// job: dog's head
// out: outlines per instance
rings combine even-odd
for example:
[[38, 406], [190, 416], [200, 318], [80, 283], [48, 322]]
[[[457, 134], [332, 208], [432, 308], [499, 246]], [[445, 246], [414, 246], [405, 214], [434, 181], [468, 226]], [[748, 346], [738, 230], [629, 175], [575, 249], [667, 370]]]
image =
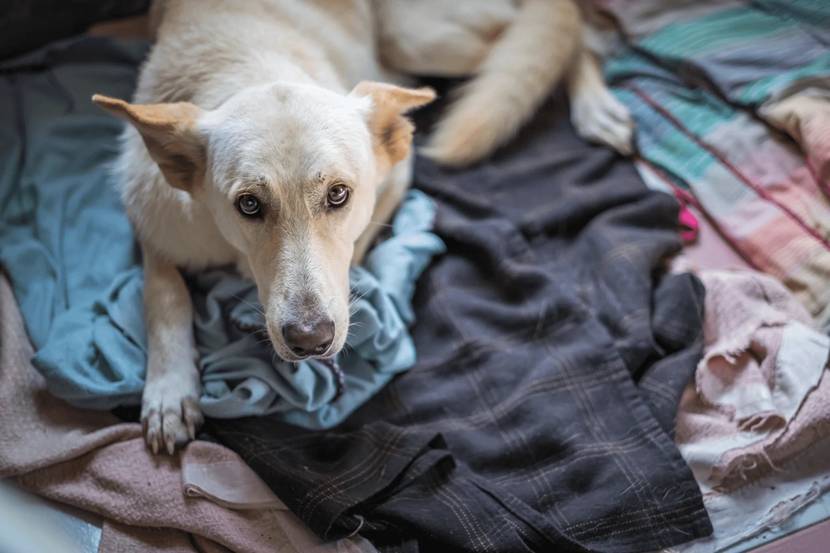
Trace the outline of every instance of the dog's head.
[[355, 242], [368, 225], [374, 208], [378, 185], [396, 163], [408, 156], [414, 127], [403, 117], [407, 111], [430, 102], [435, 97], [431, 89], [408, 89], [382, 83], [362, 82], [348, 96], [312, 86], [277, 84], [246, 89], [231, 97], [215, 110], [206, 111], [188, 102], [140, 105], [96, 95], [93, 100], [109, 111], [129, 121], [141, 135], [149, 153], [170, 185], [185, 191], [207, 207], [224, 238], [238, 250], [253, 275], [265, 313], [267, 329], [276, 350], [283, 359], [293, 361], [312, 356], [331, 356], [342, 348], [347, 336], [349, 323], [349, 269]]

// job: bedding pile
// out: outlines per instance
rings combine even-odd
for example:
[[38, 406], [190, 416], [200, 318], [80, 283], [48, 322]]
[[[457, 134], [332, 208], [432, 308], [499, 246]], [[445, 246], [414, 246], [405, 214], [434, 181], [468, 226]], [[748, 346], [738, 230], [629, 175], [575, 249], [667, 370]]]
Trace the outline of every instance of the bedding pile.
[[830, 374], [827, 370], [830, 339], [815, 328], [807, 311], [783, 285], [769, 276], [751, 271], [703, 271], [700, 276], [706, 288], [704, 336], [705, 353], [678, 407], [676, 442], [694, 473], [704, 495], [704, 502], [714, 527], [713, 536], [675, 549], [689, 553], [718, 551], [741, 544], [768, 530], [776, 530], [830, 490], [830, 441]]
[[[129, 98], [146, 44], [87, 37], [61, 42], [0, 65], [0, 262], [15, 295], [1, 278], [0, 472], [35, 493], [95, 512], [105, 518], [101, 550], [226, 551], [484, 552], [714, 550], [747, 540], [791, 515], [826, 491], [830, 393], [826, 368], [830, 340], [815, 327], [830, 325], [830, 151], [827, 130], [830, 119], [830, 9], [813, 1], [642, 2], [600, 1], [624, 29], [627, 47], [608, 64], [609, 77], [637, 120], [637, 163], [579, 140], [568, 122], [567, 100], [555, 95], [513, 143], [473, 169], [447, 170], [418, 157], [414, 187], [383, 240], [350, 276], [359, 322], [339, 360], [347, 379], [343, 398], [325, 365], [277, 363], [257, 332], [262, 322], [253, 286], [226, 269], [189, 275], [204, 388], [205, 429], [178, 457], [152, 457], [144, 445], [139, 425], [102, 411], [139, 403], [146, 356], [139, 253], [109, 172], [121, 125], [87, 101], [94, 91]], [[753, 272], [681, 272], [682, 225], [688, 238], [699, 228], [714, 228], [746, 262], [783, 281]], [[419, 112], [418, 129], [426, 129], [442, 105]], [[143, 509], [127, 506], [137, 496]], [[705, 217], [699, 227], [689, 213]]]
[[675, 194], [701, 215], [703, 226], [726, 241], [715, 259], [698, 255], [681, 263], [696, 268], [751, 266], [777, 277], [799, 301], [795, 301], [773, 278], [749, 271], [700, 273], [706, 288], [705, 354], [679, 405], [676, 441], [700, 485], [714, 528], [713, 536], [672, 550], [699, 552], [760, 545], [763, 533], [774, 536], [823, 519], [821, 504], [827, 501], [830, 416], [827, 370], [828, 339], [815, 328], [830, 328], [830, 9], [828, 2], [767, 0], [636, 2], [598, 0], [618, 21], [627, 45], [606, 67], [617, 96], [629, 107], [637, 123], [638, 169], [649, 186]]
[[[208, 418], [207, 430], [241, 456], [299, 518], [326, 541], [358, 533], [383, 550], [457, 551], [598, 550], [623, 552], [662, 548], [708, 534], [711, 530], [696, 483], [671, 438], [677, 401], [701, 354], [702, 286], [693, 276], [667, 274], [665, 261], [682, 246], [677, 233], [678, 204], [671, 196], [648, 190], [628, 162], [576, 138], [558, 99], [547, 106], [525, 137], [492, 162], [467, 172], [446, 172], [422, 159], [416, 163], [418, 193], [406, 204], [387, 243], [397, 272], [381, 274], [379, 260], [365, 269], [383, 286], [397, 286], [401, 294], [379, 294], [404, 329], [414, 313], [413, 339], [418, 361], [334, 429], [311, 432], [281, 413], [232, 420]], [[139, 258], [107, 170], [116, 152], [119, 124], [86, 102], [93, 91], [128, 97], [143, 49], [107, 40], [86, 38], [55, 45], [5, 65], [2, 81], [4, 133], [0, 259], [9, 276], [36, 352], [34, 361], [50, 389], [78, 403], [112, 394], [99, 408], [133, 401], [143, 363]], [[232, 314], [243, 313], [240, 283], [208, 273], [190, 280], [195, 300], [208, 320], [220, 316], [233, 329]], [[407, 304], [416, 275], [445, 244], [447, 250], [421, 277], [411, 313]], [[78, 388], [64, 380], [69, 370], [103, 384]], [[425, 230], [432, 215], [422, 194], [430, 194], [437, 207], [433, 235]], [[202, 332], [201, 346], [225, 345], [222, 334]], [[236, 370], [230, 355], [217, 365], [227, 374]], [[386, 340], [371, 340], [372, 348], [396, 348]], [[379, 358], [378, 373], [391, 366]], [[212, 354], [202, 349], [203, 365]]]
[[154, 456], [145, 445], [140, 424], [121, 422], [109, 413], [78, 409], [48, 394], [43, 377], [31, 364], [32, 350], [8, 280], [0, 274], [0, 445], [0, 478], [12, 478], [17, 485], [40, 496], [90, 512], [102, 518], [98, 549], [102, 553], [133, 553], [229, 551], [241, 553], [332, 553], [340, 552], [373, 553], [377, 550], [363, 538], [353, 537], [324, 545], [300, 523], [236, 454], [218, 444], [205, 441], [193, 442], [176, 458]]

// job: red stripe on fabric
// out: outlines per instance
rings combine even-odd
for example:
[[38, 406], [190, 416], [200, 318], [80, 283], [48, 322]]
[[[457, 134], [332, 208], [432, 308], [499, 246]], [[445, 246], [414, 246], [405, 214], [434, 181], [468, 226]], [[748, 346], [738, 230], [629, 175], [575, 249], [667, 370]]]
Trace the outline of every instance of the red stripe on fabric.
[[653, 109], [663, 116], [681, 132], [714, 157], [741, 181], [757, 193], [762, 199], [775, 206], [792, 219], [808, 233], [821, 243], [826, 249], [830, 250], [830, 242], [815, 229], [806, 223], [788, 207], [780, 203], [766, 193], [763, 187], [744, 174], [727, 159], [719, 150], [705, 142], [689, 130], [672, 114], [636, 85], [632, 84], [623, 85], [636, 94]]
[[671, 187], [676, 197], [682, 202], [684, 201], [693, 206], [699, 211], [712, 227], [734, 252], [738, 256], [751, 267], [762, 272], [765, 270], [761, 267], [745, 254], [736, 241], [729, 234], [725, 232], [715, 218], [703, 207], [695, 196], [688, 191], [681, 188], [669, 177], [663, 169], [638, 155], [634, 160], [641, 162], [645, 165], [662, 181], [668, 186]]
[[686, 244], [692, 244], [698, 240], [700, 227], [697, 218], [689, 208], [687, 204], [683, 204], [679, 213], [679, 223], [681, 227], [680, 233], [682, 241]]

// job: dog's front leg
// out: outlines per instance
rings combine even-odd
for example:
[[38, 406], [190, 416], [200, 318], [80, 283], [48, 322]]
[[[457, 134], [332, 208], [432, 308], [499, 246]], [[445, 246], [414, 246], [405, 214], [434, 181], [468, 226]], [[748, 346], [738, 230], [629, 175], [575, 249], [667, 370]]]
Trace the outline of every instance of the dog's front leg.
[[144, 248], [144, 267], [145, 275], [144, 300], [148, 339], [148, 356], [145, 387], [143, 392], [141, 418], [147, 443], [155, 454], [163, 445], [170, 454], [174, 452], [176, 444], [182, 444], [195, 437], [195, 430], [204, 421], [198, 405], [201, 387], [192, 324], [192, 303], [185, 283], [177, 267]]

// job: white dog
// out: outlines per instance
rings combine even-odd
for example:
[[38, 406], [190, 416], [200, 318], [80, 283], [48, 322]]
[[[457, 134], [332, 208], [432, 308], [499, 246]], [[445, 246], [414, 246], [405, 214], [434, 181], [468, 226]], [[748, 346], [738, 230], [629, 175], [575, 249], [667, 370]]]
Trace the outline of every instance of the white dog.
[[[148, 333], [148, 363], [141, 415], [148, 444], [155, 453], [192, 439], [202, 419], [198, 406], [200, 381], [192, 328], [192, 304], [179, 269], [197, 270], [210, 266], [232, 264], [255, 281], [264, 310], [267, 331], [278, 355], [288, 361], [335, 355], [345, 343], [349, 324], [349, 265], [362, 257], [381, 223], [390, 217], [409, 185], [410, 151], [413, 127], [403, 114], [433, 100], [433, 90], [405, 88], [384, 82], [402, 82], [382, 65], [377, 44], [387, 44], [391, 62], [406, 70], [405, 41], [391, 30], [401, 23], [381, 0], [294, 0], [170, 0], [155, 3], [151, 15], [157, 42], [141, 71], [134, 104], [97, 95], [93, 101], [132, 124], [125, 133], [119, 167], [124, 201], [142, 247], [145, 276], [145, 308]], [[581, 58], [579, 13], [569, 0], [524, 0], [517, 10], [507, 10], [496, 26], [507, 27], [454, 57], [455, 72], [478, 75], [438, 128], [428, 151], [439, 160], [457, 164], [478, 160], [507, 139], [531, 114], [560, 76], [569, 72], [572, 87], [590, 96], [592, 86], [605, 90], [596, 70]]]
[[[530, 118], [560, 80], [565, 78], [571, 103], [571, 119], [578, 133], [588, 140], [606, 144], [624, 154], [631, 154], [633, 125], [627, 109], [615, 99], [604, 83], [594, 51], [603, 50], [607, 39], [598, 32], [604, 23], [588, 3], [568, 0], [376, 0], [381, 57], [386, 65], [408, 74], [456, 77], [476, 76], [460, 89], [457, 100], [439, 124], [423, 153], [447, 165], [464, 165], [481, 159], [508, 140]], [[584, 24], [583, 17], [588, 19], [592, 25]]]

